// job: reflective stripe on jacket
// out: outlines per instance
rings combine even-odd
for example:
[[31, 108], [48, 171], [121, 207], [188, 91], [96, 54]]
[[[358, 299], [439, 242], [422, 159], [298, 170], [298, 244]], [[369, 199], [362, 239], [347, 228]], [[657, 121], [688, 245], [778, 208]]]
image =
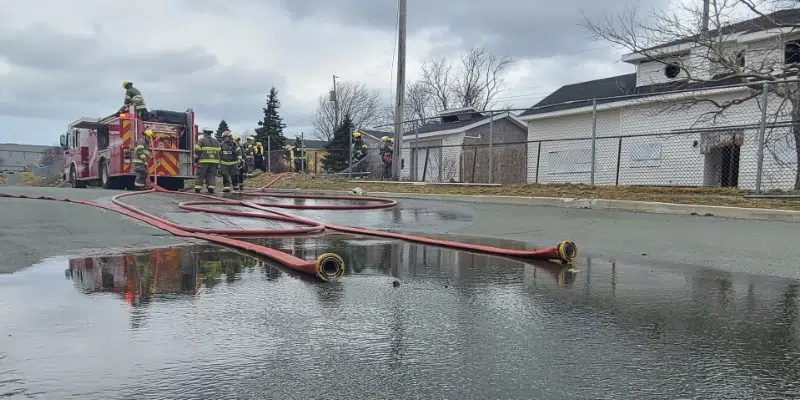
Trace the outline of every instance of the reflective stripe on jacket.
[[136, 143], [133, 153], [132, 162], [135, 164], [146, 164], [150, 158], [149, 143], [145, 138], [140, 138]]
[[221, 150], [219, 142], [214, 138], [210, 136], [203, 136], [198, 141], [195, 147], [196, 155], [199, 163], [219, 163], [220, 152]]
[[240, 154], [240, 147], [235, 142], [231, 141], [223, 141], [220, 146], [221, 150], [220, 164], [225, 165], [236, 165], [240, 162], [242, 158]]

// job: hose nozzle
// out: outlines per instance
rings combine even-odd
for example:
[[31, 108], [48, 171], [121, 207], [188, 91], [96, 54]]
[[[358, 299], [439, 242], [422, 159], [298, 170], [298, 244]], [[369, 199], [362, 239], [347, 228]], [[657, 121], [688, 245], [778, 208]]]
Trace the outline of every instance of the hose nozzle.
[[322, 281], [334, 281], [339, 279], [344, 274], [345, 266], [344, 260], [339, 255], [332, 253], [326, 253], [317, 258], [315, 265], [316, 269], [316, 274]]
[[557, 246], [559, 256], [562, 261], [569, 263], [576, 261], [579, 255], [578, 249], [574, 242], [568, 240], [560, 242]]

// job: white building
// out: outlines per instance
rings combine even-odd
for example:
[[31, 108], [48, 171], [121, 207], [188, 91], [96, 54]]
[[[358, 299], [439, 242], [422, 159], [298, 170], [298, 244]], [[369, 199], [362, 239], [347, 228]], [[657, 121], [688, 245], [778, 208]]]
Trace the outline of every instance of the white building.
[[489, 140], [491, 136], [493, 159], [493, 183], [524, 183], [526, 178], [527, 150], [524, 143], [527, 137], [525, 123], [510, 113], [496, 113], [492, 116], [473, 107], [439, 111], [437, 119], [418, 128], [404, 133], [402, 154], [403, 164], [401, 179], [417, 181], [438, 182], [487, 182], [489, 175]]
[[[654, 61], [652, 55], [632, 54], [623, 57], [623, 61], [635, 65], [636, 73], [563, 86], [519, 116], [528, 124], [529, 156], [527, 179], [528, 183], [589, 183], [591, 172], [591, 139], [593, 128], [593, 99], [596, 99], [596, 134], [595, 184], [603, 185], [729, 186], [752, 190], [756, 185], [759, 125], [761, 120], [761, 109], [756, 98], [734, 106], [712, 120], [709, 113], [718, 109], [708, 99], [718, 103], [747, 97], [752, 91], [741, 78], [724, 78], [719, 67], [700, 54], [703, 50], [693, 42], [679, 41], [659, 48], [660, 61]], [[752, 29], [765, 26], [763, 20], [755, 19], [731, 26], [726, 42], [744, 65], [778, 64], [800, 62], [800, 34], [784, 36], [780, 45], [775, 42], [780, 30]], [[790, 128], [785, 123], [779, 127], [771, 126], [766, 131], [762, 181], [763, 189], [791, 189], [795, 184], [797, 165], [797, 147]], [[770, 92], [768, 96], [768, 115], [774, 118], [784, 101]], [[771, 15], [776, 19], [800, 20], [800, 10], [786, 10]], [[686, 71], [706, 82], [687, 82]]]

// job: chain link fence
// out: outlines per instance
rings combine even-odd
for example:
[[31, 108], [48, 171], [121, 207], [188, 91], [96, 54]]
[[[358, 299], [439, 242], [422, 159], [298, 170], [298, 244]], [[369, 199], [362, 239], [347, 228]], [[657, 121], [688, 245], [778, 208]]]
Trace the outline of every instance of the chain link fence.
[[[600, 185], [692, 186], [729, 187], [757, 191], [787, 191], [800, 189], [798, 174], [800, 138], [800, 93], [797, 82], [739, 85], [628, 96], [551, 105], [538, 109], [527, 109], [519, 116], [506, 111], [465, 111], [463, 120], [453, 122], [444, 120], [406, 121], [405, 125], [418, 124], [403, 135], [400, 179], [409, 181], [520, 184], [566, 183]], [[367, 159], [380, 161], [377, 148], [371, 148]]]

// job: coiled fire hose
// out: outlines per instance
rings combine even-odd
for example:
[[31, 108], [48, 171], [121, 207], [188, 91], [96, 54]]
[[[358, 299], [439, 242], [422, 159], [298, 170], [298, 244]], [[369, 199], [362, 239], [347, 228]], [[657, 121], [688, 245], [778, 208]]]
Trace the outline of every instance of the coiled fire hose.
[[[554, 246], [537, 250], [518, 250], [435, 239], [405, 234], [322, 223], [281, 211], [278, 209], [313, 210], [368, 210], [392, 208], [398, 204], [395, 200], [363, 196], [300, 195], [264, 192], [283, 178], [286, 174], [278, 176], [266, 185], [254, 190], [242, 192], [242, 196], [296, 199], [350, 201], [354, 204], [307, 205], [302, 204], [266, 203], [229, 199], [203, 194], [181, 192], [182, 195], [193, 196], [205, 200], [180, 202], [177, 207], [189, 211], [257, 219], [264, 219], [294, 224], [298, 227], [271, 229], [233, 229], [201, 228], [181, 225], [146, 212], [120, 200], [126, 197], [160, 192], [175, 193], [157, 186], [148, 190], [118, 194], [112, 197], [112, 206], [96, 202], [53, 197], [16, 195], [0, 193], [0, 197], [61, 201], [90, 206], [117, 212], [178, 236], [196, 238], [245, 251], [269, 258], [293, 270], [309, 275], [315, 276], [324, 281], [338, 280], [345, 272], [344, 260], [338, 254], [326, 253], [311, 262], [271, 248], [235, 238], [295, 235], [314, 233], [323, 233], [328, 230], [352, 234], [387, 238], [464, 251], [519, 259], [540, 260], [557, 260], [570, 263], [578, 258], [578, 248], [572, 241], [563, 241]], [[200, 206], [238, 206], [260, 211], [260, 213], [204, 207]]]

